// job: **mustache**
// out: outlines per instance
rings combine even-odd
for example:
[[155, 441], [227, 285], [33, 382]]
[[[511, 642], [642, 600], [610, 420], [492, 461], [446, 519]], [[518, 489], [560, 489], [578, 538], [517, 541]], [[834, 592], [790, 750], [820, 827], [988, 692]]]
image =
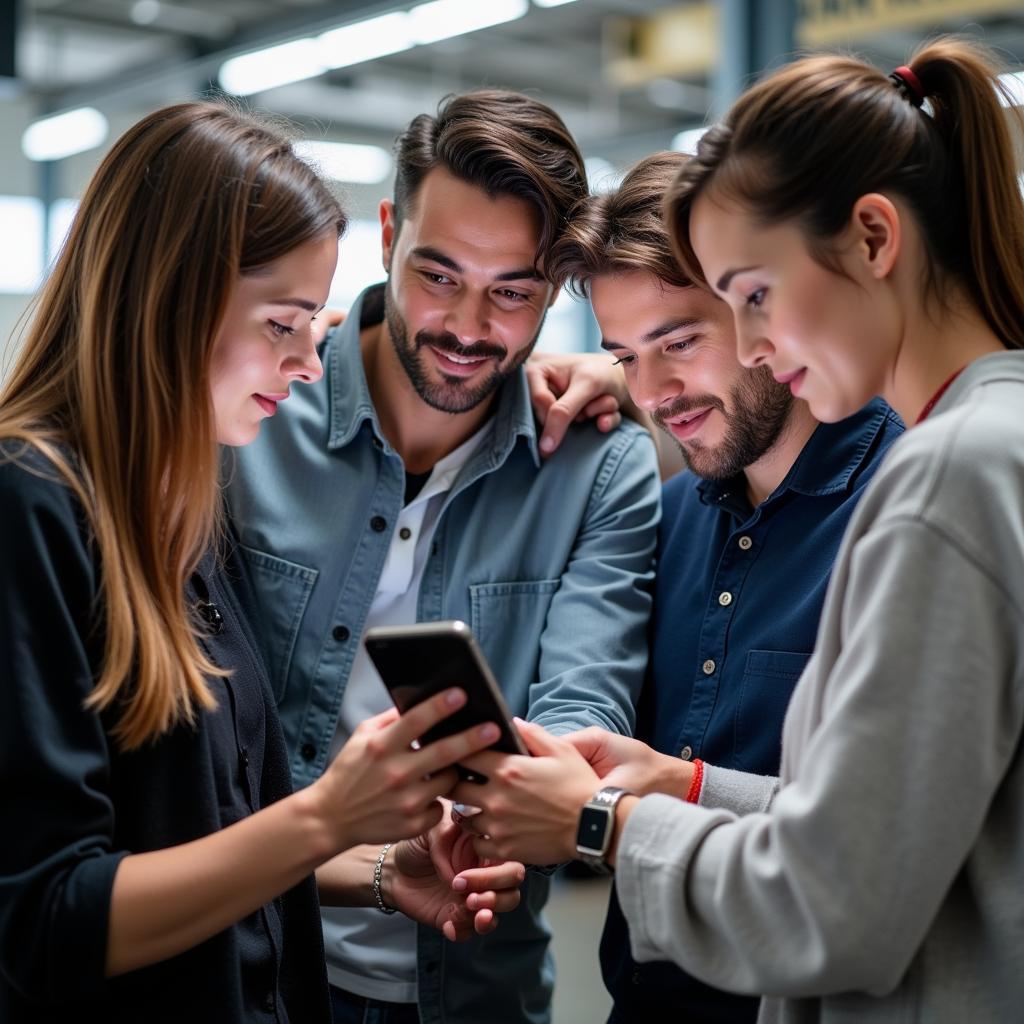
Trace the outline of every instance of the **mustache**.
[[660, 406], [651, 413], [651, 417], [658, 426], [664, 429], [666, 421], [691, 411], [714, 408], [724, 413], [724, 404], [720, 398], [710, 395], [686, 396], [678, 396], [669, 406]]
[[488, 342], [480, 341], [468, 346], [461, 344], [454, 335], [449, 332], [445, 332], [441, 334], [433, 334], [421, 329], [415, 336], [414, 341], [417, 349], [429, 346], [462, 358], [478, 358], [489, 357], [503, 360], [507, 354], [507, 349], [503, 346]]

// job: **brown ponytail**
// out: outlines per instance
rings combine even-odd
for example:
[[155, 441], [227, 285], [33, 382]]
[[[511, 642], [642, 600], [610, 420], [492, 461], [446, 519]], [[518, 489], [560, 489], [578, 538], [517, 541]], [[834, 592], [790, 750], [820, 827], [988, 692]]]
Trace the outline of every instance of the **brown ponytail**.
[[926, 288], [941, 301], [944, 281], [952, 279], [965, 289], [1005, 346], [1024, 349], [1024, 213], [1008, 117], [1020, 118], [1017, 110], [1000, 106], [1001, 85], [995, 58], [984, 47], [953, 36], [926, 43], [909, 62], [928, 100], [919, 110], [888, 76], [858, 59], [840, 56], [813, 56], [786, 66], [741, 96], [724, 120], [704, 134], [695, 158], [685, 165], [666, 197], [666, 219], [677, 258], [696, 281], [704, 278], [689, 240], [689, 217], [696, 197], [713, 186], [717, 194], [739, 202], [767, 225], [795, 219], [800, 224], [817, 259], [829, 266], [831, 242], [847, 223], [855, 201], [869, 191], [900, 196], [914, 212], [928, 255]]

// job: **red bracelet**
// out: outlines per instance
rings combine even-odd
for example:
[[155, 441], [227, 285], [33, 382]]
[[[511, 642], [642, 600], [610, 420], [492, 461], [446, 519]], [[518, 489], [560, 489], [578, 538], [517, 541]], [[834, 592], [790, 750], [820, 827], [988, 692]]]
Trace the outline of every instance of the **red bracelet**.
[[685, 801], [696, 804], [698, 802], [702, 787], [703, 778], [704, 762], [700, 759], [694, 759], [693, 764], [694, 768], [694, 772], [691, 783], [686, 795]]

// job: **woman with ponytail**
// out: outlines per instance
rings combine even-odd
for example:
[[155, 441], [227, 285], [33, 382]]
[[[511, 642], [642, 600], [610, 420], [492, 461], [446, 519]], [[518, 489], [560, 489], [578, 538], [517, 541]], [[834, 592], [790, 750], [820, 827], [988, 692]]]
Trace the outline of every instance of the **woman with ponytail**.
[[[752, 88], [704, 138], [667, 196], [666, 218], [687, 277], [703, 281], [734, 308], [741, 362], [768, 368], [823, 421], [838, 421], [881, 395], [908, 424], [854, 512], [834, 569], [813, 656], [794, 692], [784, 726], [780, 787], [765, 808], [743, 816], [659, 795], [619, 799], [608, 854], [638, 960], [671, 960], [713, 986], [763, 995], [762, 1022], [1018, 1021], [1024, 1001], [1024, 371], [1024, 217], [1010, 126], [995, 63], [982, 49], [955, 38], [931, 42], [890, 76], [848, 56], [800, 59]], [[528, 857], [572, 846], [572, 835], [506, 835], [495, 815], [480, 818], [478, 852]], [[591, 768], [568, 742], [548, 738], [549, 754], [561, 758], [560, 784], [582, 804], [616, 765], [608, 755]]]
[[[309, 324], [326, 299], [346, 218], [332, 194], [277, 131], [228, 105], [198, 101], [161, 109], [130, 129], [109, 152], [87, 190], [0, 400], [0, 835], [0, 1018], [7, 1024], [85, 1019], [109, 1021], [330, 1021], [314, 872], [330, 900], [398, 908], [458, 938], [493, 927], [493, 912], [516, 905], [521, 864], [468, 870], [461, 895], [437, 873], [461, 858], [438, 823], [442, 796], [457, 782], [454, 761], [488, 744], [487, 726], [414, 750], [411, 742], [465, 700], [454, 690], [402, 716], [390, 712], [363, 724], [317, 783], [292, 795], [287, 755], [264, 671], [226, 577], [238, 570], [220, 515], [217, 444], [245, 445], [293, 385], [321, 375]], [[378, 856], [382, 842], [404, 838], [389, 859]]]

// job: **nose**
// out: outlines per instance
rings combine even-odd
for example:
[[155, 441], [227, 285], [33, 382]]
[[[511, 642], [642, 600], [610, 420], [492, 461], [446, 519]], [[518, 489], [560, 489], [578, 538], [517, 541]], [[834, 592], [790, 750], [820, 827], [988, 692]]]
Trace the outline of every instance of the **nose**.
[[776, 349], [763, 332], [748, 324], [736, 322], [737, 355], [740, 363], [747, 368], [753, 368], [769, 362]]
[[307, 328], [296, 332], [292, 339], [293, 344], [285, 357], [284, 373], [291, 380], [296, 380], [306, 383], [312, 383], [320, 379], [323, 374], [323, 367], [316, 349], [316, 344], [311, 330]]
[[457, 338], [461, 345], [470, 346], [479, 341], [487, 340], [489, 335], [489, 323], [487, 299], [485, 295], [478, 295], [465, 288], [449, 308], [444, 323], [445, 329]]
[[665, 402], [682, 394], [684, 390], [684, 383], [676, 375], [654, 360], [636, 356], [637, 362], [636, 372], [629, 388], [631, 397], [636, 404], [651, 413]]

